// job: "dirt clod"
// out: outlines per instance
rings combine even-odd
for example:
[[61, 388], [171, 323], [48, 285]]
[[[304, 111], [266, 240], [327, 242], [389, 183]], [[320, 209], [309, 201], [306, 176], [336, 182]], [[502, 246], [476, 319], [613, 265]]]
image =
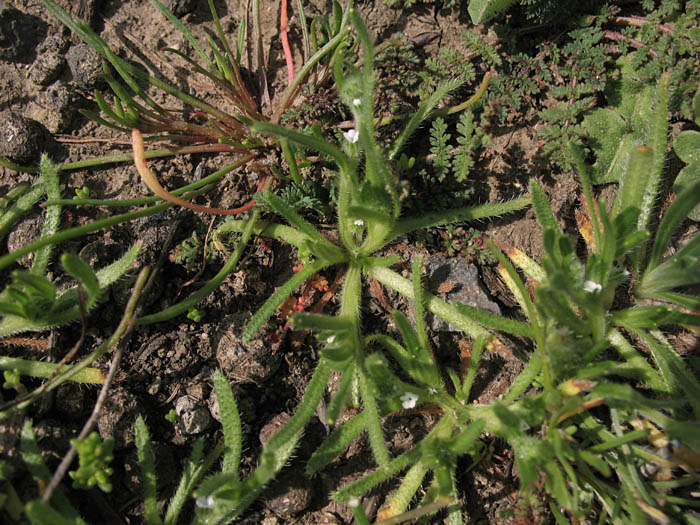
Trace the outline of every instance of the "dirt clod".
[[302, 466], [297, 464], [297, 467], [284, 471], [282, 475], [273, 483], [266, 493], [266, 497], [264, 501], [266, 507], [282, 519], [289, 519], [305, 510], [311, 502], [313, 497], [313, 486], [307, 477], [301, 472]]
[[265, 381], [278, 369], [280, 361], [279, 355], [273, 352], [270, 345], [265, 343], [262, 338], [256, 338], [247, 345], [242, 345], [239, 336], [248, 319], [246, 315], [232, 314], [224, 319], [220, 324], [222, 328], [216, 338], [216, 358], [221, 368], [228, 377], [239, 383], [260, 383]]
[[48, 135], [46, 129], [38, 122], [11, 111], [2, 111], [0, 115], [0, 121], [2, 125], [0, 129], [0, 156], [7, 158], [19, 164], [29, 163], [38, 160], [40, 153], [47, 149]]
[[178, 17], [181, 17], [194, 10], [197, 5], [197, 0], [166, 0], [164, 3], [165, 7]]
[[98, 419], [98, 429], [103, 440], [111, 436], [115, 438], [115, 450], [120, 450], [125, 448], [133, 442], [133, 430], [134, 424], [139, 414], [145, 414], [146, 412], [143, 406], [135, 395], [121, 386], [113, 386], [110, 392], [110, 394]]
[[43, 99], [45, 103], [46, 113], [43, 119], [45, 126], [53, 133], [63, 133], [69, 130], [76, 113], [76, 95], [64, 81], [57, 81], [48, 88], [43, 94]]
[[99, 76], [102, 72], [102, 61], [100, 57], [89, 45], [81, 43], [71, 46], [66, 56], [73, 80], [80, 88], [93, 89], [101, 80]]
[[57, 79], [66, 64], [65, 52], [69, 44], [69, 40], [57, 33], [46, 38], [43, 43], [38, 46], [37, 51], [37, 59], [32, 65], [29, 70], [29, 75], [30, 80], [39, 86], [46, 86]]

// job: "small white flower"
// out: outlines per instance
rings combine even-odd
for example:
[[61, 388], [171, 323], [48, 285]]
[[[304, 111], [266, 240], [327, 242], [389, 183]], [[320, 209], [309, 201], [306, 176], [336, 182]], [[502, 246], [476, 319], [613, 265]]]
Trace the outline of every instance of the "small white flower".
[[400, 397], [400, 399], [402, 402], [402, 407], [405, 409], [410, 409], [415, 408], [416, 404], [418, 400], [418, 396], [415, 394], [410, 392], [406, 392], [405, 394]]
[[215, 501], [212, 495], [206, 496], [208, 497], [201, 496], [196, 499], [196, 506], [202, 508], [210, 509], [214, 507], [215, 505]]
[[360, 227], [364, 226], [365, 223], [364, 222], [362, 219], [358, 219], [354, 221], [354, 225], [358, 227]]
[[593, 293], [598, 292], [602, 290], [602, 285], [593, 281], [589, 280], [584, 282], [583, 288], [586, 292], [591, 293]]
[[335, 339], [335, 335], [330, 335], [326, 340], [326, 341], [328, 344], [333, 343], [333, 342]]
[[353, 105], [358, 106], [362, 105], [361, 104], [361, 99], [359, 98], [354, 98], [353, 101]]
[[348, 501], [348, 505], [352, 508], [354, 508], [360, 505], [360, 502], [358, 498], [356, 497], [351, 497]]
[[353, 144], [357, 142], [359, 139], [359, 134], [357, 130], [355, 129], [351, 129], [346, 132], [343, 133], [344, 138]]

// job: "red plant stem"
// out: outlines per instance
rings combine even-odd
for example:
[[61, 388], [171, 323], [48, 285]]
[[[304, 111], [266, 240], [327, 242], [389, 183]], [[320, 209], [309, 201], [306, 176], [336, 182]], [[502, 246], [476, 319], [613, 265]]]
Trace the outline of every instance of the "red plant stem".
[[[195, 211], [217, 215], [232, 215], [242, 213], [252, 208], [256, 203], [253, 198], [246, 204], [240, 207], [232, 209], [224, 209], [207, 207], [189, 202], [168, 192], [158, 181], [155, 175], [146, 164], [143, 138], [141, 133], [136, 127], [132, 131], [132, 146], [134, 157], [134, 163], [142, 179], [152, 192], [163, 199], [172, 203]], [[266, 177], [263, 176], [258, 186], [260, 188]]]
[[284, 52], [288, 76], [288, 85], [291, 85], [294, 81], [295, 76], [293, 59], [290, 46], [288, 41], [287, 26], [287, 0], [281, 0], [280, 31], [280, 36]]

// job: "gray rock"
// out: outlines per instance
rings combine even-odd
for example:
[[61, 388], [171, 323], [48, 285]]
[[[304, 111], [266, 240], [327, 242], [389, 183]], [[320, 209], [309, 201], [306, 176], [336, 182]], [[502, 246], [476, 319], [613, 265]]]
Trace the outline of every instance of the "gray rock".
[[[428, 276], [426, 280], [427, 287], [444, 300], [461, 302], [500, 315], [500, 307], [490, 299], [484, 291], [479, 277], [477, 267], [461, 258], [449, 258], [437, 255], [432, 255], [425, 260]], [[442, 331], [455, 332], [459, 330], [438, 317], [432, 317], [431, 328], [436, 331]]]
[[7, 158], [19, 164], [29, 163], [38, 160], [40, 156], [47, 148], [48, 135], [45, 128], [38, 122], [11, 111], [2, 111], [0, 115], [0, 121], [2, 125], [0, 129], [0, 156]]

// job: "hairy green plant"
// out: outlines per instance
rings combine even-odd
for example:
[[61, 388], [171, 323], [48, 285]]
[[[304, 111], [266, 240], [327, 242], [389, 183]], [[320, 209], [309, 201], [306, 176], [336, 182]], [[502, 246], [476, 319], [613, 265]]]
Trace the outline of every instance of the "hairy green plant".
[[[131, 267], [138, 255], [139, 245], [135, 245], [118, 261], [96, 272], [75, 255], [66, 253], [61, 256], [61, 263], [68, 274], [76, 278], [80, 284], [58, 293], [54, 284], [44, 275], [47, 271], [60, 223], [60, 205], [49, 205], [46, 210], [41, 238], [46, 244], [34, 252], [34, 258], [30, 270], [17, 270], [11, 273], [11, 281], [0, 294], [0, 338], [26, 331], [39, 331], [74, 321], [80, 318], [81, 301], [85, 311], [89, 311], [102, 300], [108, 287], [122, 277]], [[20, 218], [21, 214], [31, 209], [29, 203], [33, 206], [44, 192], [51, 199], [60, 199], [60, 192], [56, 170], [52, 162], [44, 155], [41, 162], [41, 175], [32, 186], [0, 219], [7, 226], [6, 231]], [[84, 293], [83, 299], [79, 295], [79, 285]], [[19, 203], [24, 197], [27, 202]]]
[[[658, 86], [646, 86], [635, 79], [636, 75], [632, 67], [633, 55], [627, 55], [619, 61], [621, 75], [618, 81], [610, 83], [606, 93], [611, 104], [610, 108], [596, 108], [586, 114], [582, 125], [588, 136], [585, 144], [589, 145], [597, 158], [592, 167], [591, 179], [594, 184], [599, 184], [620, 181], [631, 151], [639, 144], [651, 144], [657, 135], [659, 141], [666, 142], [667, 118], [665, 122], [650, 118], [654, 111], [668, 113], [670, 74], [665, 75]], [[663, 164], [666, 152], [657, 147], [654, 151], [654, 162], [657, 167]], [[658, 129], [653, 128], [656, 122], [661, 122]]]
[[[259, 490], [286, 461], [306, 420], [310, 417], [332, 369], [341, 373], [340, 386], [327, 406], [327, 420], [336, 427], [306, 466], [310, 473], [320, 469], [365, 431], [378, 470], [337, 491], [333, 498], [349, 503], [359, 523], [368, 523], [358, 499], [376, 486], [404, 471], [403, 481], [379, 517], [398, 521], [447, 507], [449, 523], [462, 523], [455, 477], [458, 457], [478, 452], [478, 436], [484, 429], [505, 439], [515, 452], [524, 503], [544, 500], [558, 521], [598, 516], [602, 522], [639, 522], [651, 517], [684, 522], [692, 501], [683, 488], [693, 475], [682, 476], [676, 485], [661, 485], [640, 473], [645, 463], [686, 464], [683, 454], [697, 454], [698, 382], [660, 330], [672, 324], [699, 326], [698, 297], [679, 293], [678, 288], [698, 283], [698, 236], [668, 259], [662, 259], [674, 231], [700, 199], [700, 182], [685, 190], [667, 210], [654, 236], [649, 235], [650, 220], [659, 189], [660, 166], [653, 148], [665, 152], [668, 111], [663, 92], [669, 79], [660, 79], [658, 100], [649, 116], [649, 145], [632, 149], [611, 211], [593, 199], [588, 170], [577, 148], [573, 151], [590, 214], [582, 227], [590, 250], [581, 260], [567, 236], [560, 231], [541, 186], [533, 180], [531, 190], [537, 216], [544, 229], [545, 257], [541, 266], [511, 248], [509, 257], [539, 283], [533, 299], [521, 279], [500, 250], [490, 245], [528, 321], [509, 320], [462, 304], [447, 304], [423, 290], [420, 281], [421, 260], [414, 260], [410, 281], [389, 269], [392, 260], [378, 259], [371, 254], [400, 233], [451, 219], [449, 212], [415, 219], [396, 219], [392, 192], [372, 169], [383, 169], [378, 150], [366, 134], [369, 72], [336, 73], [341, 95], [355, 114], [356, 133], [346, 133], [342, 151], [331, 143], [261, 123], [257, 129], [281, 134], [333, 156], [338, 166], [340, 246], [331, 243], [271, 193], [260, 199], [287, 219], [301, 235], [296, 244], [305, 246], [315, 257], [256, 313], [242, 335], [247, 340], [303, 280], [333, 263], [347, 266], [339, 315], [297, 314], [292, 319], [293, 327], [314, 330], [322, 346], [319, 366], [293, 419], [264, 448], [258, 470], [238, 484], [215, 475], [210, 493], [200, 488], [199, 497], [211, 497], [212, 508], [200, 512], [201, 522], [227, 521], [239, 511], [225, 511]], [[481, 352], [497, 350], [499, 342], [484, 326], [534, 340], [535, 353], [501, 400], [488, 405], [473, 405], [469, 396]], [[361, 278], [364, 273], [414, 300], [414, 328], [400, 311], [393, 314], [403, 342], [383, 334], [363, 335], [359, 321]], [[430, 350], [423, 320], [424, 308], [446, 319], [475, 339], [470, 368], [463, 377], [446, 369], [447, 385]], [[441, 418], [420, 443], [397, 457], [390, 457], [380, 417], [424, 403], [440, 407]], [[669, 453], [645, 448], [651, 433], [661, 434], [666, 443], [675, 443]], [[343, 407], [359, 396], [362, 410], [349, 420], [338, 424]], [[427, 491], [418, 509], [407, 511], [418, 490], [427, 481]], [[362, 150], [365, 178], [359, 178], [355, 159]], [[353, 21], [366, 47], [368, 40], [355, 16]], [[637, 390], [621, 377], [639, 380], [643, 388]], [[645, 360], [639, 346], [647, 347], [654, 362]], [[384, 352], [389, 354], [402, 373], [395, 373]], [[275, 226], [268, 233], [285, 238], [284, 231]], [[632, 304], [617, 306], [619, 298], [632, 298]], [[396, 156], [401, 146], [388, 149]]]
[[[341, 99], [354, 114], [355, 128], [345, 133], [340, 147], [315, 135], [306, 135], [268, 123], [255, 123], [253, 130], [278, 135], [327, 155], [336, 165], [338, 245], [331, 242], [278, 196], [270, 192], [256, 196], [256, 200], [275, 211], [291, 224], [292, 228], [261, 223], [258, 227], [261, 235], [276, 236], [301, 248], [312, 255], [312, 259], [265, 303], [243, 330], [242, 341], [247, 343], [301, 283], [322, 269], [337, 265], [345, 267], [346, 276], [339, 315], [297, 314], [290, 321], [295, 328], [314, 330], [322, 344], [321, 359], [299, 406], [289, 423], [270, 439], [262, 451], [257, 469], [247, 479], [234, 481], [223, 475], [218, 475], [197, 490], [197, 496], [212, 504], [197, 511], [200, 523], [225, 523], [238, 516], [284, 465], [295, 447], [304, 426], [320, 401], [332, 370], [342, 373], [340, 390], [330, 401], [327, 416], [329, 422], [335, 424], [353, 388], [362, 400], [363, 411], [353, 426], [354, 436], [367, 430], [374, 458], [388, 478], [391, 459], [384, 439], [379, 416], [419, 397], [423, 401], [448, 398], [423, 337], [415, 345], [408, 322], [397, 313], [407, 345], [405, 363], [422, 384], [417, 387], [406, 386], [386, 369], [387, 377], [378, 377], [385, 365], [380, 354], [369, 352], [369, 341], [362, 335], [360, 322], [361, 288], [364, 275], [372, 276], [409, 297], [424, 294], [419, 284], [405, 288], [406, 279], [388, 268], [397, 258], [376, 256], [377, 252], [395, 239], [417, 229], [505, 213], [525, 206], [530, 200], [523, 198], [500, 204], [491, 204], [432, 213], [413, 218], [401, 218], [400, 182], [392, 174], [388, 159], [396, 158], [413, 133], [443, 97], [460, 83], [452, 82], [438, 88], [408, 122], [393, 144], [384, 152], [375, 142], [373, 47], [365, 27], [355, 11], [351, 9], [350, 17], [364, 48], [365, 60], [361, 70], [341, 59], [336, 64], [335, 79]], [[482, 346], [493, 349], [499, 342], [492, 335], [453, 307], [431, 295], [426, 307], [481, 341]], [[448, 464], [437, 463], [428, 466], [440, 474], [440, 494], [454, 492]], [[479, 432], [472, 430], [470, 439], [463, 438], [453, 447], [456, 455], [470, 450]], [[450, 418], [432, 444], [437, 448], [454, 432]]]
[[[407, 213], [402, 181], [416, 164], [403, 152], [415, 131], [429, 118], [446, 116], [436, 105], [462, 81], [437, 84], [393, 141], [384, 148], [377, 132], [375, 49], [359, 16], [350, 8], [336, 18], [358, 33], [363, 59], [357, 63], [349, 43], [340, 41], [334, 53], [333, 72], [339, 96], [355, 123], [336, 144], [315, 129], [296, 131], [268, 122], [252, 123], [252, 133], [276, 137], [292, 173], [299, 173], [295, 151], [318, 151], [319, 164], [332, 171], [336, 213], [335, 236], [323, 234], [298, 211], [309, 195], [290, 189], [275, 195], [266, 187], [255, 198], [257, 204], [247, 220], [226, 220], [214, 234], [241, 233], [241, 239], [223, 269], [195, 296], [163, 312], [142, 317], [136, 324], [152, 323], [188, 311], [229, 273], [251, 235], [271, 236], [297, 247], [304, 267], [270, 297], [244, 329], [242, 340], [247, 343], [298, 287], [321, 270], [338, 266], [346, 275], [337, 315], [297, 314], [290, 319], [293, 328], [313, 331], [320, 344], [320, 360], [294, 416], [264, 446], [255, 469], [243, 479], [238, 471], [241, 454], [241, 426], [232, 392], [221, 373], [213, 377], [224, 426], [224, 440], [203, 460], [204, 442], [198, 441], [164, 519], [158, 511], [155, 463], [148, 429], [141, 418], [136, 425], [136, 441], [143, 480], [146, 524], [176, 523], [187, 497], [196, 497], [196, 523], [228, 523], [241, 516], [290, 459], [305, 427], [322, 401], [333, 371], [339, 385], [326, 403], [326, 420], [334, 428], [306, 465], [309, 475], [320, 471], [360, 435], [365, 434], [378, 469], [333, 493], [334, 500], [347, 502], [359, 524], [369, 523], [360, 499], [392, 477], [400, 481], [376, 519], [395, 524], [444, 510], [449, 524], [463, 523], [458, 473], [469, 456], [475, 464], [484, 448], [478, 439], [484, 430], [506, 441], [514, 452], [524, 505], [547, 506], [558, 523], [596, 519], [599, 523], [694, 522], [691, 512], [697, 465], [700, 383], [661, 330], [700, 326], [700, 301], [687, 287], [698, 284], [699, 236], [670, 251], [675, 232], [700, 201], [700, 182], [693, 182], [681, 191], [657, 224], [653, 220], [667, 143], [670, 75], [663, 74], [655, 87], [644, 84], [619, 105], [635, 104], [617, 138], [633, 135], [632, 146], [620, 154], [615, 180], [621, 184], [612, 207], [593, 198], [590, 172], [608, 174], [619, 153], [598, 154], [597, 165], [586, 166], [580, 149], [570, 146], [585, 198], [580, 228], [586, 244], [581, 251], [559, 227], [540, 183], [530, 182], [531, 198], [413, 216]], [[542, 229], [545, 254], [540, 265], [509, 246], [488, 243], [504, 278], [521, 307], [526, 321], [498, 316], [465, 304], [447, 303], [422, 288], [420, 256], [413, 259], [408, 279], [391, 268], [399, 258], [385, 255], [392, 242], [411, 232], [497, 215], [521, 208], [532, 201]], [[535, 352], [500, 400], [484, 405], [474, 403], [473, 387], [483, 352], [505, 351], [499, 331], [530, 341]], [[363, 281], [369, 276], [412, 301], [413, 323], [398, 309], [392, 316], [399, 336], [365, 333], [361, 318]], [[426, 310], [445, 319], [472, 339], [471, 360], [461, 373], [444, 366], [434, 356], [425, 323]], [[428, 405], [437, 421], [415, 446], [393, 457], [381, 420], [387, 415]], [[26, 512], [38, 523], [65, 523], [75, 515], [57, 499], [50, 507], [31, 501]], [[433, 139], [441, 163], [455, 168], [445, 127], [437, 121]], [[476, 133], [472, 117], [464, 116], [461, 146], [468, 148]], [[289, 224], [259, 219], [263, 209], [274, 211]], [[199, 481], [223, 453], [221, 472]], [[537, 284], [532, 295], [513, 264]], [[658, 465], [669, 478], [650, 476], [646, 465]], [[486, 9], [499, 10], [498, 2], [480, 2]], [[348, 420], [344, 407], [356, 407]], [[560, 143], [577, 136], [562, 134]]]

